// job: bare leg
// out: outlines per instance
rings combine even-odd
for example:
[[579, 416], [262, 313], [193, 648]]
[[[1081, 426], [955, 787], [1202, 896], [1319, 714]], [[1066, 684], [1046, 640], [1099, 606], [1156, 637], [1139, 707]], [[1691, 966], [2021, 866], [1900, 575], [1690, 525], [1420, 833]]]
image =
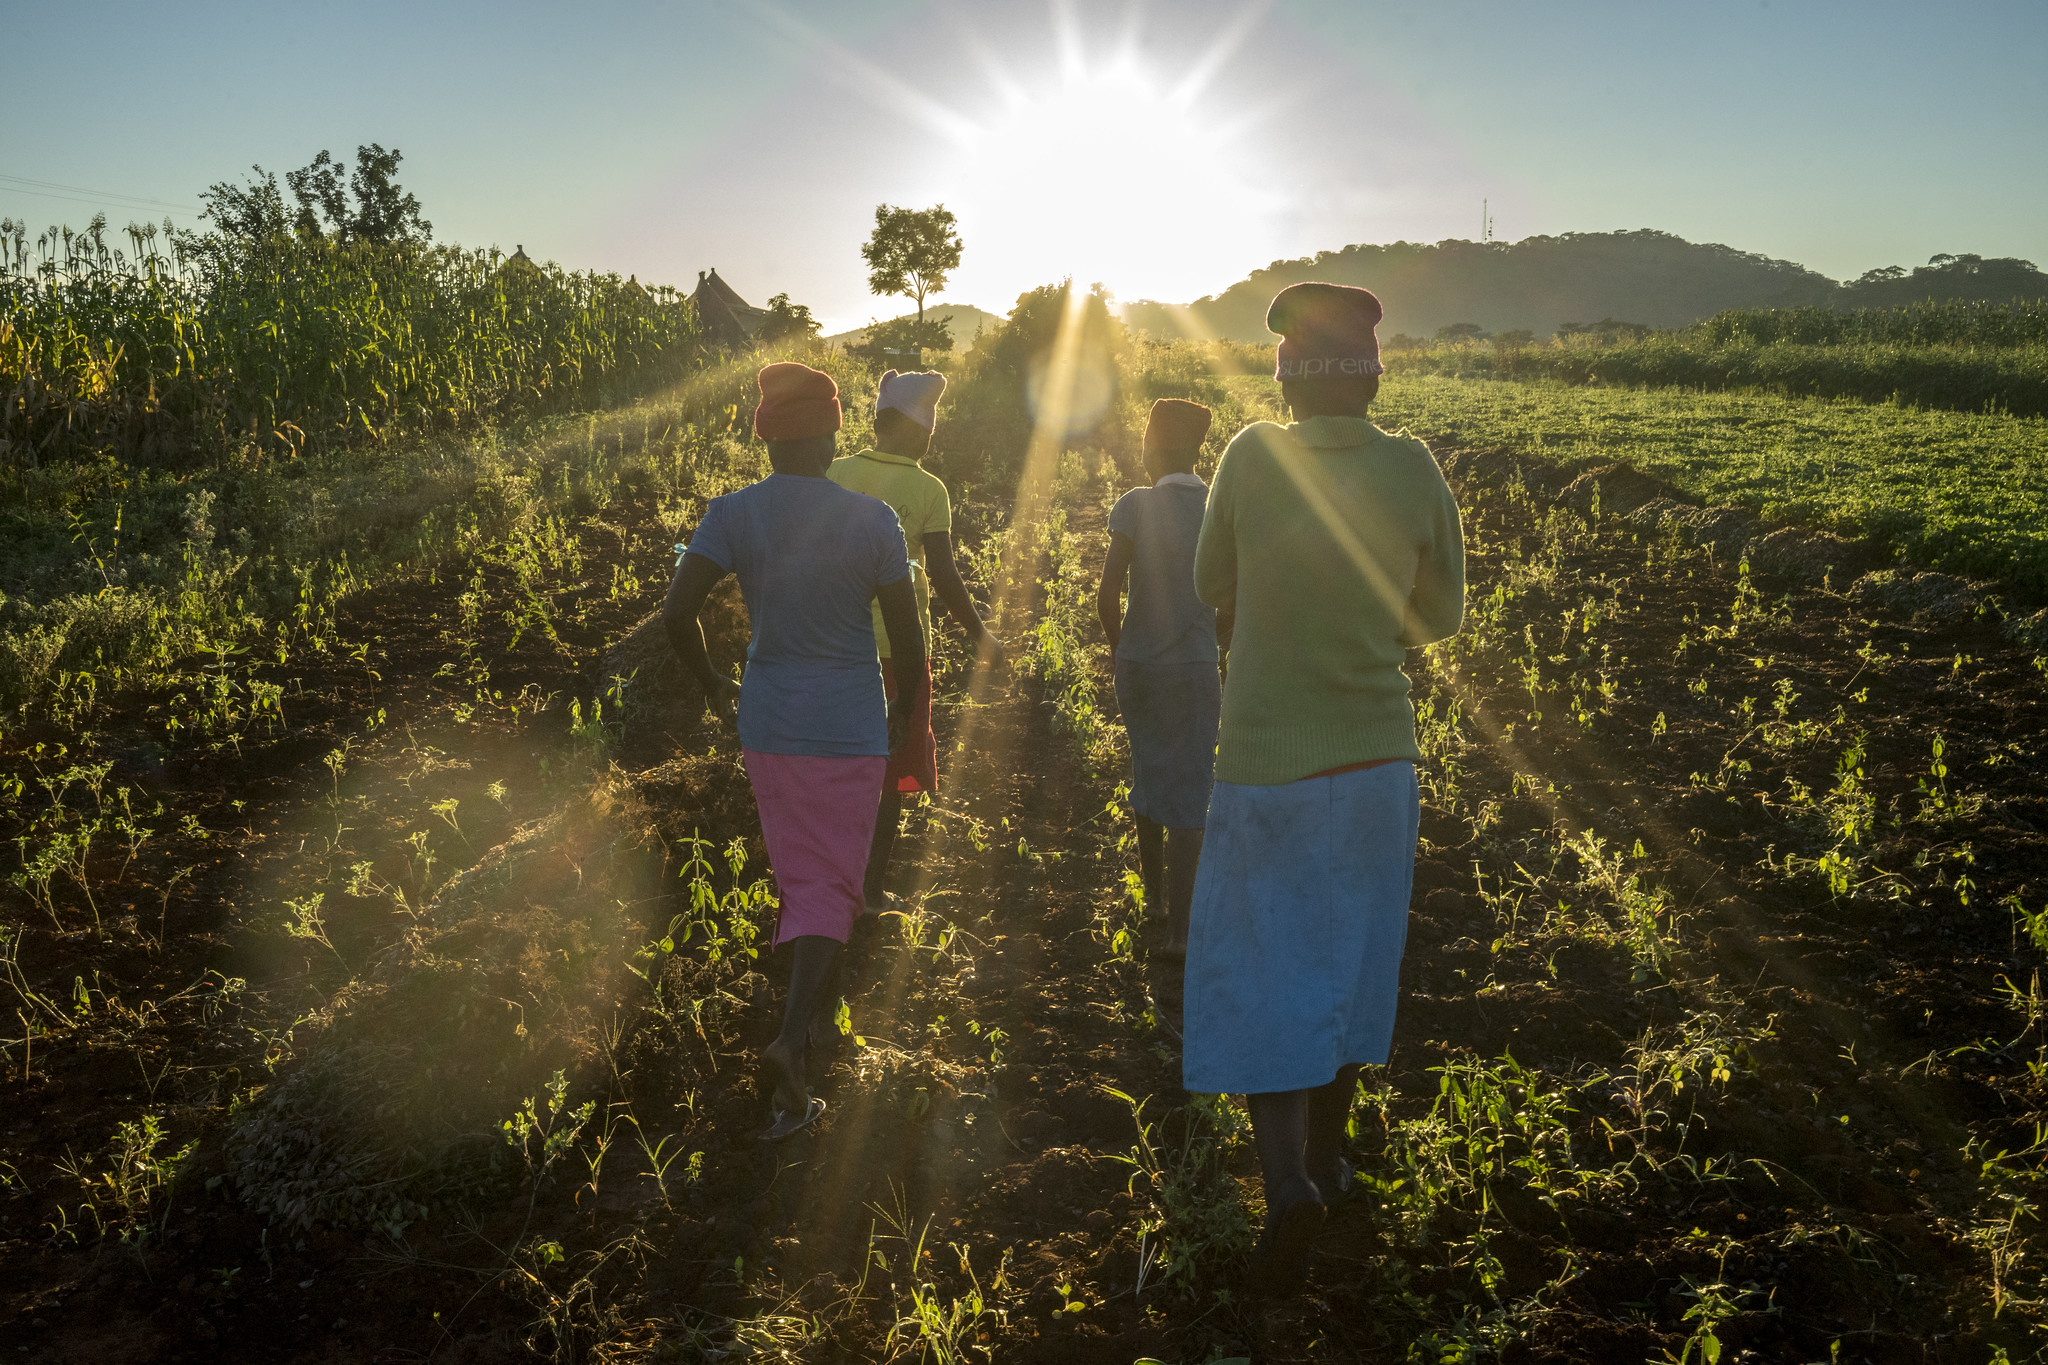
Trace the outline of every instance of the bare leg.
[[882, 905], [885, 891], [884, 883], [901, 821], [903, 794], [890, 782], [882, 792], [864, 880], [864, 900], [871, 909]]
[[846, 954], [836, 954], [822, 987], [818, 992], [816, 1005], [807, 1035], [810, 1046], [827, 1046], [837, 1041], [837, 1016], [838, 1006], [846, 989]]
[[1343, 1155], [1345, 1133], [1361, 1067], [1355, 1065], [1342, 1067], [1331, 1082], [1306, 1092], [1307, 1098], [1306, 1136], [1304, 1162], [1307, 1172], [1327, 1201], [1341, 1193], [1346, 1183]]
[[1285, 1296], [1299, 1292], [1305, 1280], [1312, 1241], [1326, 1211], [1319, 1190], [1306, 1171], [1305, 1160], [1311, 1089], [1247, 1095], [1266, 1194], [1267, 1220], [1254, 1255], [1249, 1286], [1254, 1295]]
[[1204, 830], [1200, 828], [1177, 828], [1170, 831], [1165, 845], [1167, 936], [1162, 948], [1169, 953], [1185, 954], [1188, 937], [1192, 899], [1203, 841]]
[[1154, 915], [1169, 912], [1165, 870], [1165, 832], [1162, 826], [1133, 811], [1136, 826], [1141, 878], [1148, 912]]
[[1300, 1199], [1315, 1197], [1318, 1192], [1309, 1177], [1305, 1161], [1310, 1090], [1298, 1090], [1247, 1095], [1269, 1212]]
[[763, 1051], [763, 1060], [774, 1082], [771, 1104], [777, 1114], [798, 1120], [807, 1115], [811, 1100], [804, 1071], [810, 1026], [832, 979], [841, 944], [825, 936], [807, 935], [792, 939], [792, 969], [781, 1033]]

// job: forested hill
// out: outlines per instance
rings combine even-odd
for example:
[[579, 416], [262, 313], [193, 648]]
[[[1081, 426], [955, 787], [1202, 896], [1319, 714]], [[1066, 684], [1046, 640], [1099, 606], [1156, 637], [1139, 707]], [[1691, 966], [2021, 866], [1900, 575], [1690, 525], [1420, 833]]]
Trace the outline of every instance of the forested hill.
[[1435, 244], [1354, 245], [1308, 258], [1275, 262], [1221, 293], [1182, 309], [1146, 300], [1125, 307], [1126, 323], [1159, 336], [1206, 333], [1246, 341], [1270, 341], [1262, 320], [1273, 294], [1290, 284], [1311, 279], [1366, 286], [1380, 294], [1388, 310], [1381, 334], [1433, 335], [1438, 328], [1458, 322], [1475, 323], [1490, 333], [1523, 328], [1547, 336], [1566, 323], [1616, 319], [1657, 327], [1680, 327], [1726, 309], [1763, 306], [1866, 306], [1927, 297], [2006, 297], [2048, 295], [2048, 277], [2025, 262], [1942, 257], [1910, 274], [1901, 269], [1874, 272], [1847, 286], [1803, 266], [1716, 244], [1691, 243], [1670, 233], [1646, 229], [1527, 238], [1514, 243], [1450, 240]]

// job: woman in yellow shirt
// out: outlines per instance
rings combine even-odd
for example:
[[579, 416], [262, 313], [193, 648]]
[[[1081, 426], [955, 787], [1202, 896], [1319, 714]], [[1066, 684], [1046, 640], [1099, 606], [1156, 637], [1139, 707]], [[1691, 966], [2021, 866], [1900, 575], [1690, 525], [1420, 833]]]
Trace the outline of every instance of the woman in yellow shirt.
[[[945, 375], [935, 372], [900, 373], [891, 369], [883, 376], [878, 389], [874, 446], [833, 461], [827, 476], [840, 486], [878, 499], [894, 509], [903, 529], [927, 660], [912, 679], [916, 690], [909, 709], [910, 738], [892, 755], [883, 784], [864, 886], [865, 906], [870, 914], [889, 908], [893, 897], [884, 889], [888, 865], [899, 830], [904, 794], [937, 791], [936, 744], [930, 722], [931, 697], [929, 597], [933, 591], [966, 632], [981, 666], [999, 661], [1003, 651], [976, 611], [953, 557], [949, 494], [944, 482], [921, 466], [935, 431], [937, 406], [946, 386]], [[890, 643], [878, 607], [874, 619], [877, 648], [885, 663], [890, 657]], [[884, 668], [891, 702], [896, 700], [894, 671]]]

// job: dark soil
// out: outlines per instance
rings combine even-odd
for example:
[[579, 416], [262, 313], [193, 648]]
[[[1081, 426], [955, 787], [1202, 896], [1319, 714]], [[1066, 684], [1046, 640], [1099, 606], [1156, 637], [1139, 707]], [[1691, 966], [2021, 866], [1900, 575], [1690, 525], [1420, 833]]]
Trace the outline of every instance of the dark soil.
[[[1435, 752], [1394, 1056], [1360, 1111], [1361, 1193], [1333, 1210], [1309, 1294], [1299, 1305], [1248, 1304], [1237, 1291], [1258, 1180], [1235, 1114], [1180, 1093], [1167, 980], [1110, 948], [1127, 908], [1114, 748], [1076, 737], [1030, 681], [969, 691], [956, 664], [941, 681], [942, 799], [910, 817], [896, 881], [917, 915], [862, 922], [846, 964], [852, 1031], [813, 1061], [827, 1117], [781, 1147], [754, 1140], [766, 1117], [747, 1059], [777, 1026], [780, 965], [683, 945], [643, 961], [663, 987], [587, 1002], [597, 1023], [570, 1039], [572, 1100], [599, 1108], [580, 1148], [537, 1184], [514, 1172], [439, 1199], [402, 1231], [290, 1225], [251, 1213], [224, 1150], [235, 1112], [293, 1066], [347, 979], [413, 926], [387, 896], [345, 893], [355, 864], [416, 895], [592, 789], [647, 829], [643, 942], [686, 910], [686, 839], [747, 840], [738, 887], [765, 874], [735, 742], [680, 697], [646, 705], [605, 756], [569, 731], [568, 702], [603, 694], [602, 651], [646, 614], [668, 562], [652, 507], [614, 508], [582, 533], [583, 573], [552, 588], [561, 646], [492, 624], [480, 655], [504, 706], [453, 719], [477, 688], [453, 674], [462, 583], [446, 577], [351, 601], [341, 649], [293, 667], [286, 728], [213, 754], [169, 747], [146, 698], [79, 734], [10, 733], [3, 766], [29, 780], [12, 818], [23, 826], [45, 802], [34, 776], [105, 758], [157, 832], [132, 862], [95, 862], [100, 934], [76, 888], [57, 880], [61, 934], [19, 888], [0, 892], [26, 983], [76, 1018], [5, 1057], [0, 1212], [0, 1340], [23, 1361], [673, 1359], [915, 1359], [917, 1297], [985, 1299], [958, 1342], [1006, 1361], [1389, 1360], [1466, 1350], [1520, 1360], [1639, 1361], [1682, 1352], [1710, 1284], [1732, 1308], [1716, 1329], [1727, 1359], [1981, 1361], [2037, 1348], [2030, 1195], [2038, 1152], [1987, 1174], [1985, 1159], [2035, 1142], [2043, 1006], [2025, 1004], [2042, 957], [2005, 903], [2048, 900], [2041, 666], [1985, 620], [1918, 620], [1857, 607], [1833, 590], [1764, 582], [1736, 620], [1740, 570], [1623, 518], [1545, 523], [1552, 492], [1508, 497], [1506, 461], [1460, 460], [1476, 615], [1500, 583], [1515, 589], [1457, 671], [1415, 659], [1419, 697], [1460, 705], [1464, 738]], [[1453, 1067], [1509, 1056], [1562, 1097], [1569, 1154], [1520, 1138], [1417, 1214], [1415, 1142]], [[1832, 848], [1789, 784], [1826, 794], [1858, 733], [1876, 817], [1849, 895], [1784, 862]], [[118, 1124], [161, 1117], [164, 1156], [197, 1141], [175, 1182], [131, 1222], [57, 1163], [78, 1156], [104, 1174]], [[1669, 958], [1645, 970], [1614, 896], [1564, 844], [1590, 829], [1669, 902], [1656, 915]], [[1633, 1047], [1664, 1055], [1706, 1014], [1725, 1024], [1680, 1090], [1631, 1073]], [[623, 1110], [680, 1160], [659, 1182], [623, 1125], [597, 1179], [585, 1162], [606, 1116]], [[285, 902], [323, 889], [333, 950], [282, 934]], [[1922, 793], [1936, 731], [1946, 741], [1946, 810]], [[713, 653], [736, 658], [740, 618], [728, 602]], [[1133, 1100], [1167, 1169], [1146, 1171]], [[646, 589], [613, 599], [613, 566], [637, 570]], [[424, 874], [406, 836], [423, 829], [440, 865]], [[430, 810], [452, 795], [460, 834]], [[1019, 641], [1035, 604], [1000, 624]], [[338, 779], [324, 758], [354, 741]]]

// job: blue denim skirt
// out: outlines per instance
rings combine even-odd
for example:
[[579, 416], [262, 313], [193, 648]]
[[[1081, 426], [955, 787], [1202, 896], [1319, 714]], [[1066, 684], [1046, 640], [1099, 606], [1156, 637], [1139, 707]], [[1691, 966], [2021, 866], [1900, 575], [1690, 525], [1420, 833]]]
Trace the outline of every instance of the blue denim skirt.
[[1184, 992], [1183, 1079], [1188, 1091], [1207, 1094], [1287, 1091], [1325, 1085], [1347, 1064], [1385, 1062], [1394, 1027], [1419, 824], [1419, 792], [1413, 763], [1400, 761], [1367, 769], [1273, 786], [1214, 783], [1192, 909]]

